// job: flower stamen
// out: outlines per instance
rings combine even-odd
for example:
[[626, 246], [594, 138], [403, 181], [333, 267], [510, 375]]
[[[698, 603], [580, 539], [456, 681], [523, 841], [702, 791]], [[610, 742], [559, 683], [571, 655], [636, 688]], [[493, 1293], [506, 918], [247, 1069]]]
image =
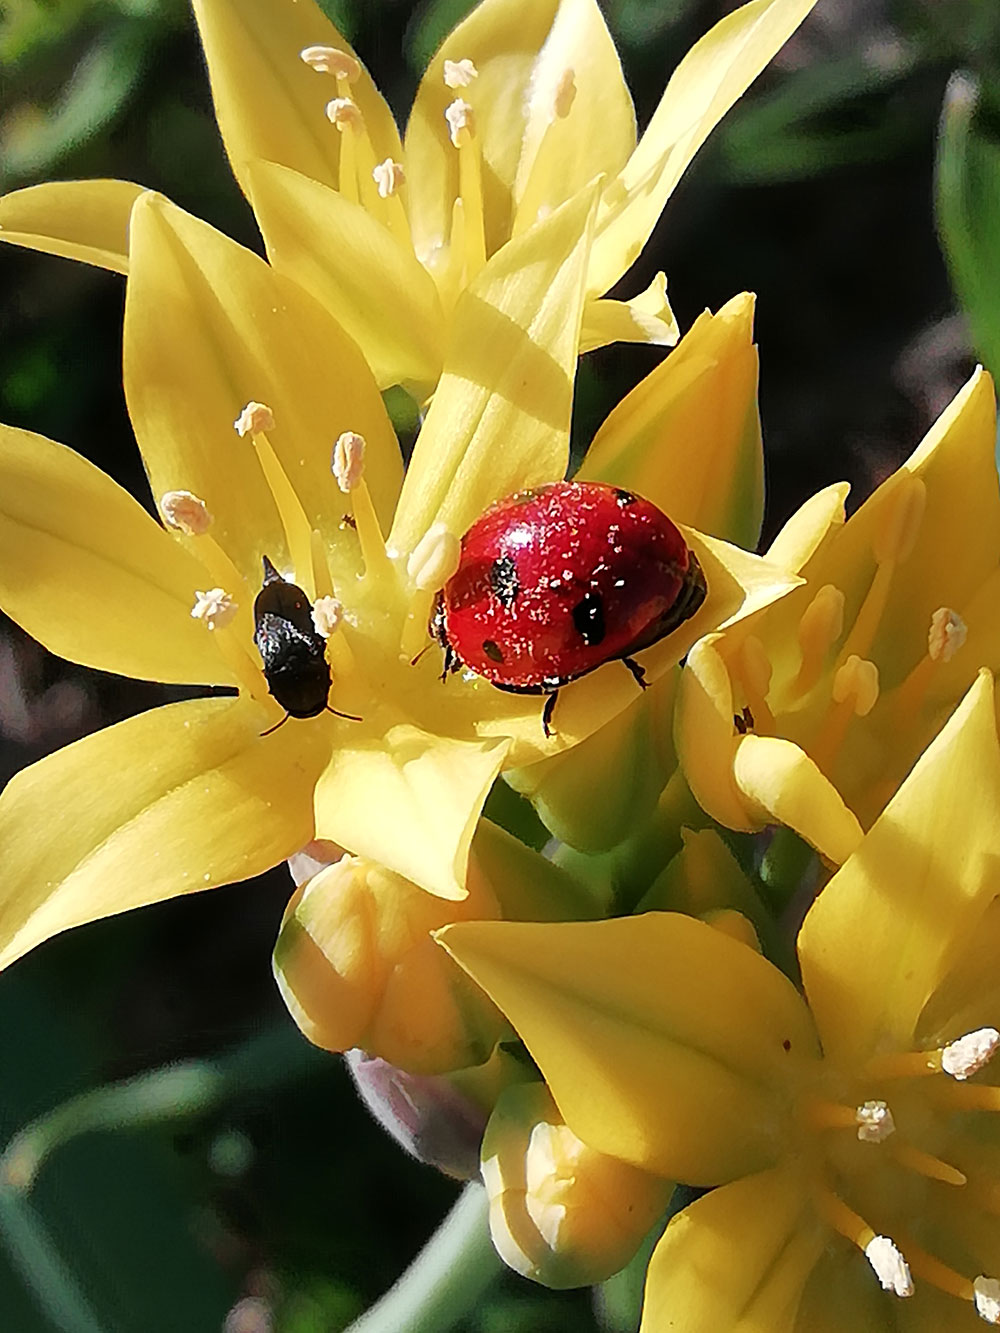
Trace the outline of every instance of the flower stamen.
[[232, 622], [238, 609], [238, 603], [219, 586], [203, 591], [196, 591], [196, 599], [190, 615], [194, 618], [203, 620], [210, 632], [223, 628]]
[[801, 655], [800, 668], [791, 688], [792, 696], [801, 696], [813, 688], [822, 675], [828, 656], [843, 632], [845, 601], [843, 591], [831, 584], [826, 584], [819, 589], [806, 608], [799, 622], [797, 634]]
[[759, 637], [750, 634], [744, 641], [739, 650], [737, 670], [740, 682], [754, 721], [754, 729], [760, 731], [775, 731], [774, 716], [766, 700], [772, 677], [772, 667], [763, 644]]
[[375, 166], [372, 173], [380, 198], [387, 199], [395, 195], [405, 182], [405, 173], [403, 165], [389, 157]]
[[407, 561], [406, 572], [415, 589], [404, 619], [400, 642], [400, 659], [411, 660], [427, 635], [427, 627], [435, 595], [442, 589], [458, 568], [461, 555], [461, 540], [442, 523], [434, 523], [415, 546]]
[[467, 57], [458, 61], [444, 60], [443, 65], [443, 81], [449, 89], [468, 88], [478, 76], [478, 71], [473, 61]]
[[[480, 146], [475, 130], [475, 118], [472, 106], [461, 97], [449, 104], [445, 111], [451, 141], [459, 153], [459, 198], [462, 206], [461, 250], [464, 261], [464, 278], [467, 285], [475, 276], [486, 261], [484, 210], [482, 188]], [[453, 225], [452, 238], [453, 247], [459, 239]]]
[[303, 49], [300, 53], [300, 58], [314, 70], [321, 73], [334, 74], [337, 78], [339, 87], [342, 80], [345, 85], [353, 84], [361, 74], [361, 63], [352, 55], [338, 48], [325, 45], [314, 45]]
[[364, 475], [366, 444], [363, 436], [356, 432], [348, 431], [341, 434], [334, 444], [331, 460], [331, 470], [341, 491], [350, 496], [352, 511], [367, 575], [388, 571], [389, 563], [384, 541]]
[[864, 1246], [864, 1252], [883, 1289], [891, 1292], [898, 1297], [905, 1298], [913, 1295], [914, 1289], [910, 1267], [897, 1246], [888, 1236], [876, 1235]]
[[956, 1186], [963, 1186], [969, 1182], [967, 1176], [955, 1167], [930, 1154], [924, 1152], [905, 1142], [896, 1140], [891, 1147], [891, 1152], [898, 1163], [903, 1167], [929, 1179]]
[[855, 1118], [857, 1125], [857, 1137], [859, 1141], [877, 1144], [881, 1144], [895, 1133], [896, 1127], [891, 1110], [885, 1102], [880, 1100], [869, 1100], [855, 1110]]

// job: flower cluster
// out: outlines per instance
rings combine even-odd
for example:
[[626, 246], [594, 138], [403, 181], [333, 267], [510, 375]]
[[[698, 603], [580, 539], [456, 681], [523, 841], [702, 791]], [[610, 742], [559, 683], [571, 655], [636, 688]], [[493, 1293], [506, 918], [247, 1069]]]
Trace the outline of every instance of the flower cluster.
[[[420, 83], [404, 138], [356, 54], [311, 0], [194, 0], [220, 126], [232, 166], [259, 223], [266, 260], [154, 193], [120, 180], [50, 183], [0, 198], [0, 239], [125, 273], [124, 389], [157, 517], [69, 448], [0, 426], [0, 606], [49, 649], [87, 667], [214, 691], [140, 715], [54, 754], [15, 777], [0, 798], [0, 965], [81, 922], [253, 875], [288, 859], [296, 883], [273, 955], [278, 986], [297, 1024], [316, 1045], [350, 1053], [357, 1080], [398, 1090], [410, 1147], [456, 1174], [482, 1172], [495, 1247], [510, 1266], [552, 1287], [598, 1283], [627, 1265], [653, 1230], [642, 1333], [973, 1327], [1000, 1322], [1000, 1144], [991, 1059], [999, 1045], [1000, 762], [993, 677], [1000, 664], [1000, 511], [993, 384], [978, 370], [905, 464], [847, 519], [843, 485], [808, 499], [762, 555], [763, 467], [751, 296], [742, 293], [680, 334], [659, 278], [631, 300], [606, 297], [642, 249], [676, 183], [711, 130], [810, 11], [813, 0], [749, 0], [701, 39], [676, 69], [642, 137], [596, 0], [484, 0], [447, 38]], [[548, 635], [558, 666], [502, 688], [456, 661], [446, 611], [470, 560], [469, 529], [567, 477], [574, 378], [579, 355], [613, 340], [673, 348], [598, 429], [573, 480], [624, 507], [649, 500], [671, 540], [669, 592], [637, 627], [604, 623], [612, 602], [589, 592], [572, 611], [581, 644], [616, 644], [594, 667], [533, 608], [521, 627], [532, 659]], [[423, 414], [406, 469], [381, 391], [406, 390]], [[498, 604], [517, 603], [525, 572], [503, 556], [486, 577]], [[566, 566], [579, 557], [583, 519], [569, 508]], [[567, 567], [542, 592], [598, 573]], [[675, 1183], [709, 1191], [682, 1207]], [[521, 542], [556, 540], [553, 521]]]

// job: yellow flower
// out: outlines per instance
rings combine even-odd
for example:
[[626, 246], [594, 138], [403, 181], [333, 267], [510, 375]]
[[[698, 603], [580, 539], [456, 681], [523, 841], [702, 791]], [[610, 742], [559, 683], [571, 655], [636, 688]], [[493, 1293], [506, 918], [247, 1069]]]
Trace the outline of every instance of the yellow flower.
[[543, 1073], [566, 1123], [589, 1146], [670, 1179], [719, 1188], [681, 1211], [669, 1225], [650, 1263], [641, 1332], [813, 1333], [817, 1330], [965, 1330], [1000, 1321], [1000, 1282], [996, 1280], [1000, 1214], [1000, 1093], [986, 1066], [1000, 1042], [1000, 989], [997, 982], [1000, 773], [993, 682], [984, 672], [856, 851], [830, 882], [807, 916], [797, 945], [808, 1006], [785, 976], [752, 949], [690, 916], [665, 913], [580, 924], [469, 923], [441, 932], [448, 949], [508, 1014]]
[[992, 381], [979, 369], [905, 464], [845, 523], [846, 486], [832, 486], [807, 502], [777, 537], [768, 557], [800, 573], [806, 582], [781, 604], [703, 641], [691, 652], [678, 689], [675, 738], [682, 767], [693, 792], [707, 813], [732, 828], [752, 831], [772, 822], [792, 827], [835, 864], [848, 856], [982, 665], [1000, 666], [1000, 632], [995, 607], [1000, 584], [1000, 494], [994, 457], [996, 424]]
[[[448, 36], [421, 81], [403, 143], [387, 106], [344, 38], [311, 0], [196, 0], [195, 8], [209, 67], [219, 124], [235, 174], [255, 211], [272, 265], [316, 296], [358, 343], [382, 387], [405, 382], [421, 400], [436, 385], [455, 329], [456, 298], [503, 245], [602, 178], [578, 344], [582, 351], [619, 339], [670, 344], [678, 337], [661, 273], [646, 292], [628, 302], [598, 299], [623, 276], [643, 248], [670, 194], [706, 137], [809, 12], [816, 0], [754, 0], [718, 23], [682, 60], [638, 144], [633, 106], [597, 0], [485, 0]], [[114, 180], [32, 186], [0, 202], [0, 238], [127, 272], [127, 216], [140, 187]]]
[[[403, 483], [399, 449], [372, 376], [356, 347], [324, 308], [283, 273], [154, 194], [143, 194], [131, 212], [123, 377], [129, 409], [166, 532], [106, 478], [66, 448], [16, 430], [0, 433], [0, 605], [50, 649], [85, 665], [161, 681], [237, 687], [239, 698], [200, 699], [153, 711], [59, 752], [15, 778], [0, 801], [4, 873], [0, 897], [0, 963], [11, 960], [58, 930], [126, 908], [253, 875], [293, 853], [314, 837], [328, 839], [444, 897], [461, 898], [470, 841], [482, 802], [502, 764], [523, 763], [577, 743], [628, 705], [637, 685], [617, 663], [589, 675], [560, 696], [555, 737], [544, 737], [537, 697], [501, 693], [480, 678], [440, 680], [435, 652], [410, 662], [427, 643], [427, 615], [462, 532], [497, 496], [565, 475], [573, 381], [595, 206], [593, 191], [569, 202], [493, 257], [455, 307], [455, 341]], [[285, 723], [269, 691], [252, 634], [265, 556], [317, 603], [315, 624], [326, 634], [330, 712]], [[788, 578], [726, 543], [688, 533], [710, 588], [699, 614], [641, 656], [651, 681], [670, 669], [700, 635], [788, 590]]]

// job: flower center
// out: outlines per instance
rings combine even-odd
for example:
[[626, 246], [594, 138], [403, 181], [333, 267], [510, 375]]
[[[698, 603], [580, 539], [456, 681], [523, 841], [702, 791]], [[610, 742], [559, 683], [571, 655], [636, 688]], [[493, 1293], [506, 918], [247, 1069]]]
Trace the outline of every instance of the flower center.
[[982, 1151], [970, 1122], [974, 1112], [1000, 1111], [1000, 1088], [966, 1081], [987, 1064], [1000, 1045], [1000, 1031], [984, 1027], [938, 1049], [875, 1057], [857, 1075], [838, 1084], [838, 1094], [877, 1092], [854, 1101], [812, 1092], [800, 1102], [800, 1120], [807, 1136], [813, 1201], [822, 1219], [864, 1254], [884, 1289], [905, 1299], [921, 1281], [970, 1304], [986, 1323], [1000, 1324], [1000, 1282], [982, 1273], [972, 1278], [944, 1260], [958, 1253], [975, 1263], [989, 1260], [982, 1215], [1000, 1216], [1000, 1185], [981, 1169]]

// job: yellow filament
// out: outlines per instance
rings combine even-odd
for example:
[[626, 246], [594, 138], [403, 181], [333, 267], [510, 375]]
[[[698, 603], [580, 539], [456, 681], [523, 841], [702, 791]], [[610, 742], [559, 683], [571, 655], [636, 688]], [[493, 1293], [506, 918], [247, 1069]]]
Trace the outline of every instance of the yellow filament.
[[811, 1128], [818, 1130], [832, 1130], [849, 1128], [858, 1130], [857, 1108], [826, 1101], [818, 1098], [810, 1101], [804, 1111], [805, 1118]]
[[312, 527], [293, 487], [266, 436], [263, 432], [254, 432], [252, 437], [255, 450], [280, 516], [297, 581], [303, 588], [311, 600], [315, 600], [317, 579], [313, 564]]
[[326, 554], [325, 546], [321, 535], [317, 529], [311, 529], [311, 563], [314, 577], [315, 599], [334, 595], [334, 589]]
[[472, 281], [486, 262], [485, 227], [482, 188], [480, 147], [477, 137], [466, 130], [460, 133], [459, 159], [460, 196], [463, 204], [464, 216], [464, 265], [466, 286]]
[[251, 608], [252, 598], [245, 580], [225, 551], [210, 533], [203, 533], [191, 539], [193, 552], [211, 576], [216, 585], [229, 591], [239, 605], [233, 624], [238, 626], [243, 637], [248, 637], [252, 631]]
[[253, 661], [246, 646], [247, 640], [245, 632], [239, 632], [232, 624], [227, 627], [210, 631], [217, 640], [223, 657], [236, 679], [240, 692], [246, 694], [260, 702], [267, 697], [268, 689], [261, 667]]
[[967, 1183], [967, 1178], [961, 1171], [938, 1158], [922, 1151], [896, 1138], [887, 1144], [887, 1149], [901, 1166], [923, 1176], [951, 1185], [962, 1186]]
[[869, 657], [871, 647], [887, 604], [896, 567], [896, 563], [890, 559], [878, 565], [874, 577], [848, 637], [837, 658], [837, 666], [843, 664], [849, 656], [856, 655], [861, 658]]
[[1000, 1087], [984, 1084], [975, 1084], [947, 1078], [934, 1086], [935, 1099], [961, 1110], [1000, 1111]]
[[738, 674], [738, 680], [754, 720], [754, 731], [775, 733], [775, 719], [765, 699], [770, 682], [771, 668], [761, 641], [755, 636], [750, 636], [743, 644], [734, 666]]
[[366, 482], [362, 477], [350, 492], [353, 514], [362, 555], [364, 561], [366, 578], [377, 578], [392, 575], [392, 566], [386, 551], [385, 544]]
[[929, 1051], [908, 1052], [875, 1057], [864, 1066], [864, 1079], [877, 1080], [911, 1078], [941, 1073], [943, 1048]]
[[797, 635], [801, 653], [801, 665], [790, 690], [791, 697], [800, 697], [813, 688], [821, 676], [827, 657], [843, 630], [844, 596], [841, 590], [827, 583], [817, 591], [801, 617]]
[[855, 1213], [831, 1190], [825, 1186], [820, 1186], [815, 1190], [814, 1199], [817, 1210], [832, 1229], [856, 1246], [863, 1252], [877, 1234], [862, 1217]]
[[972, 1303], [974, 1297], [973, 1283], [912, 1242], [908, 1239], [899, 1238], [897, 1242], [904, 1253], [912, 1275], [920, 1278], [947, 1294]]
[[428, 635], [428, 626], [436, 594], [433, 590], [417, 590], [412, 597], [405, 615], [401, 632], [399, 653], [401, 657], [410, 660], [417, 654], [426, 643]]
[[344, 198], [355, 203], [359, 203], [356, 130], [352, 125], [345, 125], [340, 133], [339, 178], [339, 191]]

